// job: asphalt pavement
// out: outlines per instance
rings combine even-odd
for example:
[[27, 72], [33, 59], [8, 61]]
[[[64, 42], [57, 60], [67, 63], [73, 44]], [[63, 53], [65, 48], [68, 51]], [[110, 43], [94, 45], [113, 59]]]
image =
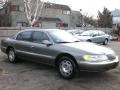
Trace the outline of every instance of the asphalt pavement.
[[[7, 56], [1, 52], [0, 53], [0, 90], [120, 90], [120, 66], [119, 66], [115, 69], [102, 73], [95, 73], [81, 72], [76, 75], [76, 77], [70, 80], [66, 80], [60, 77], [56, 69], [52, 67], [49, 66], [36, 63], [24, 61], [21, 61], [15, 64], [12, 64], [7, 61]], [[111, 42], [110, 44], [106, 46], [112, 48], [116, 52], [120, 59], [120, 42]]]

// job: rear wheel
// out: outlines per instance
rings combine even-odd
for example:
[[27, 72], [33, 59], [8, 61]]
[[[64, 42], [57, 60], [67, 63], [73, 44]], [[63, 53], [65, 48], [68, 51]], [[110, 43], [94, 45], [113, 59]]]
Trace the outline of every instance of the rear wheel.
[[68, 57], [63, 56], [65, 57], [60, 58], [58, 64], [58, 70], [61, 76], [66, 79], [70, 79], [74, 77], [76, 73], [76, 66], [72, 58]]
[[93, 42], [89, 39], [86, 41], [91, 42]]
[[107, 45], [108, 43], [108, 39], [105, 39], [103, 43], [103, 45]]
[[8, 55], [7, 53], [9, 62], [14, 63], [18, 60], [16, 60], [16, 55], [14, 49], [12, 48], [11, 47], [8, 51]]

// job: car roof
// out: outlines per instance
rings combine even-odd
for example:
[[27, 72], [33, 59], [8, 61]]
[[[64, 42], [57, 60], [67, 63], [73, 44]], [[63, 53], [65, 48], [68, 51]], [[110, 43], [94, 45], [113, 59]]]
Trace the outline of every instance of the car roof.
[[98, 32], [102, 30], [86, 30], [89, 31], [94, 32]]
[[92, 33], [97, 32], [104, 32], [100, 30], [88, 30], [83, 32], [94, 32]]
[[66, 30], [69, 32], [76, 32], [83, 31], [85, 30], [75, 29], [73, 30]]
[[60, 30], [62, 29], [24, 29], [24, 31], [51, 31]]
[[27, 31], [42, 31], [43, 32], [52, 31], [63, 30], [61, 29], [42, 29], [35, 28], [31, 29], [24, 29], [20, 31], [19, 32], [19, 33]]

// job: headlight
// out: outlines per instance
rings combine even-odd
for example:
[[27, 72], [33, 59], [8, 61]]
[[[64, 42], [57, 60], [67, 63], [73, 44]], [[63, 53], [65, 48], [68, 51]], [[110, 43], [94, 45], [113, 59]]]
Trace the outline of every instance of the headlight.
[[108, 57], [105, 55], [84, 55], [83, 57], [85, 61], [101, 61], [108, 60]]

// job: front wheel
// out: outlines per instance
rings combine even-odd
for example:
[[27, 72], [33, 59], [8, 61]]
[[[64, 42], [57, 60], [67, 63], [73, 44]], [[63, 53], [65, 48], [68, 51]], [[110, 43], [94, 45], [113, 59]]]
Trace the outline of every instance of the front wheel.
[[8, 57], [9, 62], [14, 63], [16, 62], [16, 55], [14, 49], [10, 48], [8, 51], [8, 55], [7, 53]]
[[74, 77], [76, 73], [76, 66], [72, 58], [67, 57], [63, 57], [59, 59], [58, 68], [58, 70], [61, 76], [66, 79], [70, 79]]

